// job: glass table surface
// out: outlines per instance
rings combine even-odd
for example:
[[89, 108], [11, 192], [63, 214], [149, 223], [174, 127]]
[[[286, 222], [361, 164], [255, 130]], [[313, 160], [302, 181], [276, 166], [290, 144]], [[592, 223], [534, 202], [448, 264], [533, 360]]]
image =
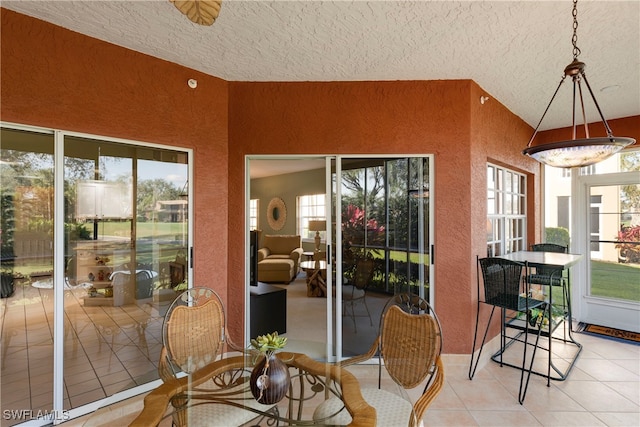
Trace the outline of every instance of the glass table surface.
[[[222, 425], [226, 426], [287, 425], [345, 425], [334, 417], [338, 412], [347, 411], [352, 421], [347, 425], [376, 426], [376, 412], [363, 398], [359, 382], [352, 373], [336, 364], [319, 362], [303, 354], [283, 351], [275, 355], [288, 366], [290, 381], [285, 397], [274, 405], [259, 404], [250, 389], [250, 376], [256, 361], [255, 355], [236, 355], [217, 360], [189, 375], [164, 383], [145, 396], [143, 408], [129, 426], [179, 425], [198, 426]], [[315, 411], [326, 400], [333, 397], [342, 402], [334, 411], [319, 418]]]

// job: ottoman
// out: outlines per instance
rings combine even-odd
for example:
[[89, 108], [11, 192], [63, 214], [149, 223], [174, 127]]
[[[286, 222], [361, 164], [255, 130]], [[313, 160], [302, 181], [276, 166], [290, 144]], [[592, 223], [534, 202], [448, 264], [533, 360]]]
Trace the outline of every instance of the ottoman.
[[258, 282], [277, 283], [290, 283], [295, 277], [296, 273], [294, 270], [295, 265], [294, 261], [289, 258], [276, 258], [271, 257], [264, 259], [258, 263]]

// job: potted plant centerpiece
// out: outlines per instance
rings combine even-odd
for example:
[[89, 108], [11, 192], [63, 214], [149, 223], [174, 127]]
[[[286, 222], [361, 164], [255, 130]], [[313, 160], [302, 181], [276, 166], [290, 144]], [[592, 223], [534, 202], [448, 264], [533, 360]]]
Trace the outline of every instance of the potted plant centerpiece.
[[259, 336], [255, 339], [251, 339], [251, 346], [259, 352], [260, 358], [253, 368], [250, 380], [250, 386], [253, 396], [259, 403], [266, 404], [274, 404], [280, 401], [286, 394], [290, 385], [290, 375], [287, 365], [275, 356], [275, 352], [282, 349], [286, 345], [287, 337], [280, 337], [277, 332], [273, 333]]

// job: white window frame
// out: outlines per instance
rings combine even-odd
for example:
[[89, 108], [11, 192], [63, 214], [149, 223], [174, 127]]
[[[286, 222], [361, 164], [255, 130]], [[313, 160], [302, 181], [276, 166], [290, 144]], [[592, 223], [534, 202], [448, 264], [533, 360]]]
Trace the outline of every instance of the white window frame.
[[[596, 164], [592, 164], [592, 165], [585, 166], [580, 168], [580, 175], [594, 175], [599, 173]], [[562, 173], [562, 177], [565, 178], [570, 178], [572, 169], [570, 168], [563, 168]]]
[[[309, 230], [309, 221], [314, 220], [326, 221], [326, 196], [325, 192], [320, 194], [313, 194], [297, 196], [296, 201], [297, 207], [296, 211], [297, 217], [297, 223], [296, 225], [298, 234], [301, 236], [303, 242], [314, 242], [315, 233]], [[320, 231], [321, 242], [324, 243], [326, 240], [326, 231]]]
[[258, 217], [259, 209], [259, 199], [251, 199], [249, 203], [249, 228], [251, 231], [259, 229], [259, 215]]
[[[527, 183], [525, 174], [487, 162], [487, 256], [494, 256], [501, 255], [527, 249], [526, 234], [527, 226], [526, 217]], [[491, 182], [495, 183], [495, 188], [490, 187]], [[488, 175], [493, 172], [492, 181]], [[508, 177], [516, 178], [509, 181]], [[513, 183], [517, 180], [517, 185]]]

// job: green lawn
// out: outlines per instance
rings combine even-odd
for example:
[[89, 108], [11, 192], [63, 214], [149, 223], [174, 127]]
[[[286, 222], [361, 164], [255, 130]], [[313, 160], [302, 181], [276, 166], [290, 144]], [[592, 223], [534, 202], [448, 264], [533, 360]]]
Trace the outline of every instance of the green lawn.
[[[391, 261], [406, 262], [406, 252], [402, 251], [395, 251], [393, 250], [389, 252]], [[384, 256], [384, 249], [371, 249], [371, 253], [374, 258], [382, 259]], [[409, 256], [411, 263], [418, 264], [420, 259], [420, 254], [416, 252], [411, 252]], [[429, 265], [429, 254], [424, 254], [424, 263]]]
[[[156, 237], [163, 236], [179, 236], [186, 235], [187, 231], [187, 227], [186, 223], [150, 222], [138, 222], [136, 232], [138, 238]], [[131, 234], [131, 224], [129, 220], [122, 222], [103, 222], [99, 224], [98, 232], [99, 236], [108, 236], [129, 237]]]
[[[597, 296], [623, 299], [640, 302], [640, 265], [626, 264], [597, 261], [591, 261], [591, 267], [592, 295]], [[137, 238], [144, 239], [149, 237], [173, 239], [181, 239], [186, 233], [186, 224], [180, 223], [143, 223], [138, 223], [137, 232]], [[130, 222], [105, 222], [99, 224], [99, 236], [117, 236], [125, 238], [130, 235]], [[30, 265], [17, 265], [15, 271], [27, 275], [36, 271], [46, 271], [52, 269], [51, 260], [43, 260], [39, 262], [27, 263]], [[406, 261], [406, 253], [391, 251], [391, 259], [397, 261]], [[413, 263], [418, 263], [418, 253], [411, 253], [410, 258]], [[382, 257], [382, 251], [375, 251], [377, 257]], [[429, 254], [425, 254], [425, 263], [428, 264]], [[139, 247], [140, 252], [144, 252], [144, 248]]]
[[[172, 261], [175, 257], [175, 251], [169, 251], [165, 254], [162, 254], [163, 258], [151, 260], [152, 242], [149, 238], [153, 237], [155, 241], [164, 240], [175, 242], [185, 240], [187, 231], [186, 223], [146, 222], [138, 222], [136, 231], [138, 242], [137, 248], [140, 262], [151, 262]], [[101, 239], [107, 236], [111, 239], [116, 237], [119, 244], [123, 243], [128, 245], [131, 234], [131, 221], [114, 222], [106, 221], [98, 223], [98, 235]], [[48, 272], [53, 270], [53, 258], [35, 258], [31, 259], [17, 260], [13, 270], [14, 274], [20, 274], [26, 277], [34, 273]], [[94, 226], [90, 223], [84, 224], [88, 230], [92, 231]], [[114, 260], [115, 264], [127, 261], [126, 260]]]
[[608, 297], [636, 301], [640, 302], [640, 266], [633, 264], [626, 264], [596, 261], [591, 261], [591, 281], [592, 285], [591, 294], [595, 296]]

